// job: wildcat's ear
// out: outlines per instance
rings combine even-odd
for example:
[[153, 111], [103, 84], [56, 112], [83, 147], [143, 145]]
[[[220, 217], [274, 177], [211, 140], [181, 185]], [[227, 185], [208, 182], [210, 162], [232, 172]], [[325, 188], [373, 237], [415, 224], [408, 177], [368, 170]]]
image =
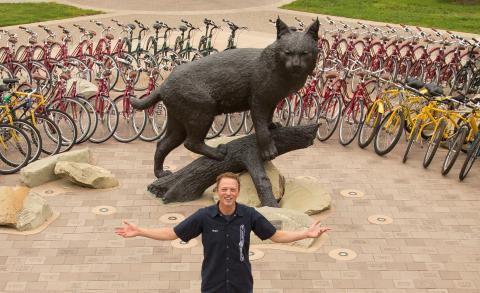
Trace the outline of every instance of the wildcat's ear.
[[319, 37], [318, 38], [318, 33], [320, 24], [318, 18], [317, 16], [317, 18], [308, 28], [305, 33], [305, 34], [310, 36], [316, 41], [318, 41]]
[[277, 40], [281, 38], [282, 36], [290, 33], [291, 32], [288, 26], [278, 17], [276, 21], [277, 35]]

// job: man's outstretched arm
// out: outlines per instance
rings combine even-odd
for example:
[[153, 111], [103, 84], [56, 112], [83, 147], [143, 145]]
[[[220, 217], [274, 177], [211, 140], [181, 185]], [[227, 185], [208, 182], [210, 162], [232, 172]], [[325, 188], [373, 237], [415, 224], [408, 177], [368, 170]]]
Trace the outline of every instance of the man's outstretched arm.
[[169, 227], [153, 229], [151, 228], [142, 228], [128, 222], [124, 220], [125, 227], [116, 228], [116, 234], [125, 238], [140, 236], [149, 238], [157, 240], [174, 240], [178, 238], [178, 237], [174, 231], [173, 228]]
[[273, 242], [282, 243], [288, 243], [309, 238], [318, 238], [324, 233], [333, 229], [321, 226], [320, 220], [318, 220], [310, 226], [308, 230], [302, 231], [289, 231], [277, 230], [274, 235], [270, 238]]

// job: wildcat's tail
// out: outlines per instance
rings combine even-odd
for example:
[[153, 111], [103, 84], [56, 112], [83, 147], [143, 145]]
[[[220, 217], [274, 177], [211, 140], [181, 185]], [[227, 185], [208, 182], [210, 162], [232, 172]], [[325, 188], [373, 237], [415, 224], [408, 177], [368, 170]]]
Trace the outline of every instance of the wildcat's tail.
[[142, 99], [138, 99], [136, 98], [130, 97], [130, 102], [132, 106], [136, 109], [142, 110], [150, 107], [157, 103], [157, 102], [161, 100], [160, 92], [161, 91], [157, 90], [152, 92], [149, 96]]

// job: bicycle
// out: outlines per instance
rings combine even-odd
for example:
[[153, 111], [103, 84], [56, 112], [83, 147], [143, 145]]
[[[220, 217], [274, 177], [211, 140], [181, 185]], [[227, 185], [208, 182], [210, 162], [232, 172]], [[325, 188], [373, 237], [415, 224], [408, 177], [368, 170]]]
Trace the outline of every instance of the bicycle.
[[125, 90], [123, 94], [114, 99], [113, 102], [119, 113], [119, 117], [118, 126], [113, 136], [118, 141], [124, 143], [130, 142], [138, 138], [145, 128], [147, 121], [147, 115], [146, 111], [140, 110], [141, 111], [135, 109], [131, 106], [130, 99], [132, 97], [136, 98], [134, 94], [134, 81], [137, 77], [138, 73], [141, 69], [133, 68], [131, 62], [125, 59], [117, 58], [116, 62], [123, 64], [123, 67], [127, 70], [121, 71], [124, 75], [121, 79], [125, 80], [126, 86]]
[[99, 61], [95, 61], [97, 66], [99, 66], [100, 70], [97, 74], [95, 78], [99, 84], [97, 93], [86, 100], [91, 104], [94, 105], [95, 113], [98, 118], [98, 123], [96, 128], [91, 130], [89, 141], [95, 143], [101, 143], [106, 141], [113, 136], [118, 126], [119, 120], [119, 114], [116, 105], [110, 100], [109, 93], [109, 79], [112, 73], [110, 69], [105, 67], [103, 63]]

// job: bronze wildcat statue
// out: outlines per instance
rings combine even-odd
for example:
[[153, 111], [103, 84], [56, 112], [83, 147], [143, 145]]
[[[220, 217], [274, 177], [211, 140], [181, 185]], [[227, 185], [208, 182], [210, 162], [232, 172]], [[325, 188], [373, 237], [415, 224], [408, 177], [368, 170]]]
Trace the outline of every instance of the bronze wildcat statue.
[[222, 52], [176, 67], [160, 87], [144, 100], [132, 99], [133, 108], [145, 109], [162, 100], [166, 106], [168, 115], [165, 135], [157, 144], [154, 161], [154, 174], [158, 178], [171, 173], [163, 170], [164, 160], [169, 153], [183, 142], [185, 147], [191, 151], [221, 161], [227, 153], [224, 144], [216, 148], [205, 145], [204, 140], [216, 115], [250, 110], [261, 157], [265, 160], [271, 160], [277, 156], [277, 150], [271, 138], [269, 127], [276, 127], [271, 125], [273, 113], [276, 105], [281, 99], [298, 90], [305, 84], [307, 76], [312, 72], [316, 64], [319, 23], [317, 18], [305, 32], [295, 32], [278, 18], [276, 22], [277, 32], [277, 40], [264, 49], [235, 49]]

